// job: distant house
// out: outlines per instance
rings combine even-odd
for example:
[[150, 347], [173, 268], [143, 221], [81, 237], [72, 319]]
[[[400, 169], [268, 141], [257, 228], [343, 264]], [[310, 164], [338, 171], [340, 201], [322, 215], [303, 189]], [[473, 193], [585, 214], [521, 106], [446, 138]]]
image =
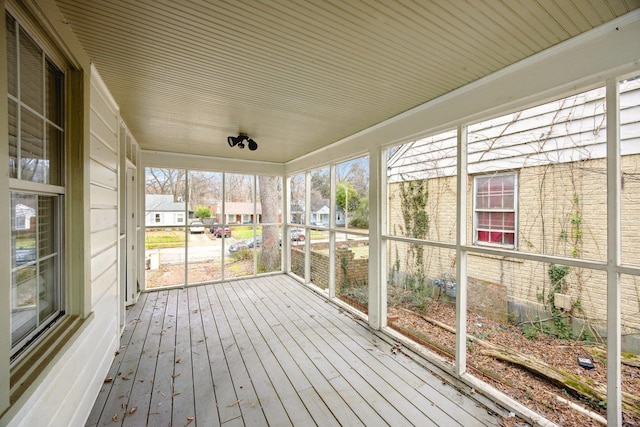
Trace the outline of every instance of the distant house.
[[290, 208], [290, 212], [291, 222], [297, 224], [304, 224], [304, 214], [305, 210], [303, 201], [297, 201], [291, 203]]
[[222, 211], [222, 203], [215, 204], [211, 206], [211, 210], [212, 214], [215, 218], [216, 223], [235, 224], [241, 225], [244, 224], [260, 223], [262, 212], [260, 203], [256, 203], [255, 207], [256, 211], [254, 215], [254, 203], [250, 202], [226, 202], [224, 205], [224, 215]]
[[330, 209], [327, 205], [321, 206], [321, 208], [314, 212], [311, 212], [311, 222], [317, 225], [328, 225], [330, 216]]
[[15, 230], [27, 230], [35, 228], [35, 224], [36, 210], [33, 208], [23, 204], [16, 204], [15, 213], [16, 211], [15, 222]]
[[147, 194], [145, 198], [145, 226], [172, 226], [185, 225], [185, 202], [176, 202], [173, 195], [163, 195]]

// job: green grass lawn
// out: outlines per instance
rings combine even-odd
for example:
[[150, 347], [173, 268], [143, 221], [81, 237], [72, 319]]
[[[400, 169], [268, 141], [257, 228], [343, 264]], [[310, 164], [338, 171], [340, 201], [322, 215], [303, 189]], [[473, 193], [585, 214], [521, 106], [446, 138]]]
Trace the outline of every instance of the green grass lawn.
[[[249, 239], [253, 237], [253, 226], [236, 226], [231, 228], [232, 237], [238, 240], [244, 240]], [[256, 235], [261, 235], [261, 227], [256, 230]]]
[[185, 234], [183, 230], [175, 230], [171, 231], [147, 231], [145, 234], [145, 249], [167, 248], [184, 246], [185, 242]]

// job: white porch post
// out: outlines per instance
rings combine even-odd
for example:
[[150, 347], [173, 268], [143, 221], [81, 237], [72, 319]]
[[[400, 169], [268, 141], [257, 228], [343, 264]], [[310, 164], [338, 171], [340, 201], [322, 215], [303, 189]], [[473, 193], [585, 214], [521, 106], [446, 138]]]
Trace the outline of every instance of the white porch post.
[[619, 85], [617, 79], [608, 79], [606, 90], [607, 132], [607, 424], [611, 426], [622, 426], [621, 366], [621, 309], [620, 274], [618, 269], [621, 261], [621, 250], [620, 227], [621, 210], [620, 206], [621, 178], [619, 120]]
[[[335, 290], [336, 276], [335, 252], [336, 248], [336, 235], [335, 231], [329, 231], [329, 283], [328, 294], [329, 298], [334, 298], [336, 294]], [[330, 167], [330, 180], [329, 223], [328, 225], [331, 230], [335, 229], [336, 196], [336, 167], [334, 163]]]
[[[305, 201], [304, 224], [306, 225], [310, 223], [311, 195], [311, 175], [308, 170], [305, 174]], [[310, 255], [310, 246], [309, 239], [305, 239], [305, 260], [304, 283], [306, 284], [310, 283], [311, 279], [311, 271], [310, 264], [311, 260]]]
[[291, 272], [291, 238], [285, 238], [285, 236], [290, 236], [290, 229], [289, 224], [291, 216], [291, 205], [290, 178], [283, 174], [282, 178], [283, 185], [283, 205], [281, 209], [283, 213], [281, 222], [282, 226], [282, 250], [284, 251], [282, 255], [282, 263], [281, 267], [283, 272], [287, 273]]
[[385, 326], [387, 321], [386, 302], [386, 274], [385, 269], [386, 263], [385, 248], [381, 236], [385, 230], [386, 218], [384, 206], [386, 206], [386, 180], [383, 173], [386, 169], [386, 160], [383, 155], [384, 151], [372, 147], [369, 153], [369, 177], [370, 181], [369, 190], [369, 262], [368, 281], [369, 285], [368, 320], [371, 327], [377, 330]]
[[468, 185], [467, 162], [467, 126], [458, 126], [457, 139], [457, 200], [456, 223], [456, 276], [457, 280], [456, 301], [456, 354], [455, 367], [457, 375], [462, 375], [466, 370], [466, 324], [467, 318], [466, 314], [467, 306], [467, 251], [463, 248], [467, 243], [467, 204], [468, 196], [467, 192]]

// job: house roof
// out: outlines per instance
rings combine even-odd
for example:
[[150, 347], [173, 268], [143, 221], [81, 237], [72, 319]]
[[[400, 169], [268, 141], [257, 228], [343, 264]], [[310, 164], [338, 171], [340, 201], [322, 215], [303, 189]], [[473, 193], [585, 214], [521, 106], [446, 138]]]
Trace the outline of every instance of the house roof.
[[33, 216], [35, 215], [35, 208], [30, 207], [30, 206], [19, 203], [15, 205], [15, 209], [16, 215]]
[[[485, 173], [558, 163], [574, 162], [590, 159], [605, 158], [607, 135], [606, 125], [605, 88], [600, 87], [571, 96], [477, 123], [467, 127], [468, 146], [467, 169], [470, 173]], [[457, 170], [457, 133], [454, 129], [402, 145], [387, 161], [387, 174], [390, 182], [456, 175]], [[620, 101], [621, 155], [640, 154], [640, 146], [635, 129], [640, 128], [640, 78], [626, 80], [620, 89]]]
[[[225, 202], [225, 210], [226, 214], [234, 214], [249, 215], [253, 215], [254, 211], [254, 204], [251, 202]], [[261, 205], [258, 201], [256, 204], [256, 213], [260, 215], [262, 213], [261, 209]], [[221, 204], [217, 206], [221, 211], [222, 207]]]
[[185, 208], [185, 202], [174, 202], [174, 195], [167, 195], [145, 194], [145, 207], [146, 211], [161, 212], [184, 212]]
[[329, 207], [325, 205], [326, 206], [323, 206], [314, 213], [318, 214], [329, 214], [330, 212], [330, 211]]
[[[357, 1], [217, 1], [213, 2], [100, 0], [58, 0], [61, 24], [74, 32], [119, 105], [123, 119], [142, 149], [283, 163], [319, 149], [436, 98], [612, 20], [640, 6], [640, 0], [544, 0], [515, 2], [511, 0]], [[229, 149], [227, 137], [246, 131], [260, 146], [256, 151]]]

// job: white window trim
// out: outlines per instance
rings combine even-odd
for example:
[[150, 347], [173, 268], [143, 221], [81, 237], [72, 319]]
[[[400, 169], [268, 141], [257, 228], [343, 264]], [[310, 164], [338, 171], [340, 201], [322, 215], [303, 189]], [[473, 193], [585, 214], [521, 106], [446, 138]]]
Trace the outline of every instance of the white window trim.
[[[16, 33], [16, 43], [20, 44], [20, 35], [23, 30], [41, 50], [42, 62], [42, 79], [43, 83], [42, 92], [43, 112], [39, 113], [30, 106], [23, 104], [20, 98], [21, 76], [20, 71], [20, 51], [17, 52], [18, 68], [17, 82], [18, 90], [18, 98], [9, 94], [9, 99], [17, 104], [17, 114], [18, 128], [16, 152], [17, 160], [16, 170], [18, 177], [9, 179], [9, 194], [18, 193], [48, 196], [55, 198], [55, 208], [56, 214], [54, 228], [54, 233], [58, 236], [53, 253], [58, 257], [55, 269], [55, 299], [57, 303], [56, 309], [44, 319], [39, 319], [39, 297], [36, 298], [36, 328], [24, 336], [14, 345], [10, 344], [9, 354], [12, 359], [11, 364], [15, 364], [20, 358], [24, 357], [39, 340], [31, 342], [40, 335], [66, 311], [64, 295], [66, 290], [64, 252], [63, 245], [65, 233], [65, 216], [64, 212], [66, 187], [62, 185], [55, 185], [24, 180], [20, 179], [21, 170], [20, 165], [21, 112], [24, 108], [40, 119], [43, 125], [43, 139], [47, 142], [47, 130], [50, 125], [62, 132], [63, 140], [61, 163], [58, 167], [62, 180], [66, 182], [64, 175], [66, 160], [66, 147], [68, 139], [66, 129], [50, 121], [47, 117], [46, 105], [48, 92], [46, 83], [47, 69], [47, 63], [50, 62], [60, 69], [63, 74], [65, 83], [62, 89], [63, 107], [66, 111], [68, 94], [68, 72], [51, 54], [47, 47], [28, 25], [24, 25], [24, 20], [12, 10], [5, 10], [4, 20], [9, 13], [18, 25]], [[44, 257], [37, 257], [37, 262], [50, 258], [55, 255], [49, 255]], [[67, 123], [65, 110], [63, 123]], [[36, 252], [38, 252], [38, 240], [36, 240]], [[10, 281], [12, 288], [14, 283]]]
[[[519, 225], [518, 218], [519, 179], [517, 172], [502, 172], [498, 173], [477, 175], [473, 176], [473, 196], [472, 203], [473, 209], [472, 213], [473, 223], [473, 228], [472, 241], [474, 245], [485, 246], [509, 249], [518, 249], [518, 237], [519, 233], [518, 226]], [[492, 177], [496, 177], [500, 176], [514, 176], [514, 210], [501, 210], [505, 212], [514, 212], [514, 244], [503, 244], [487, 242], [478, 240], [478, 219], [477, 214], [479, 211], [477, 205], [477, 194], [478, 188], [477, 181], [479, 178]], [[487, 209], [481, 211], [500, 212], [500, 210], [491, 210]], [[503, 233], [509, 231], [502, 231]]]

